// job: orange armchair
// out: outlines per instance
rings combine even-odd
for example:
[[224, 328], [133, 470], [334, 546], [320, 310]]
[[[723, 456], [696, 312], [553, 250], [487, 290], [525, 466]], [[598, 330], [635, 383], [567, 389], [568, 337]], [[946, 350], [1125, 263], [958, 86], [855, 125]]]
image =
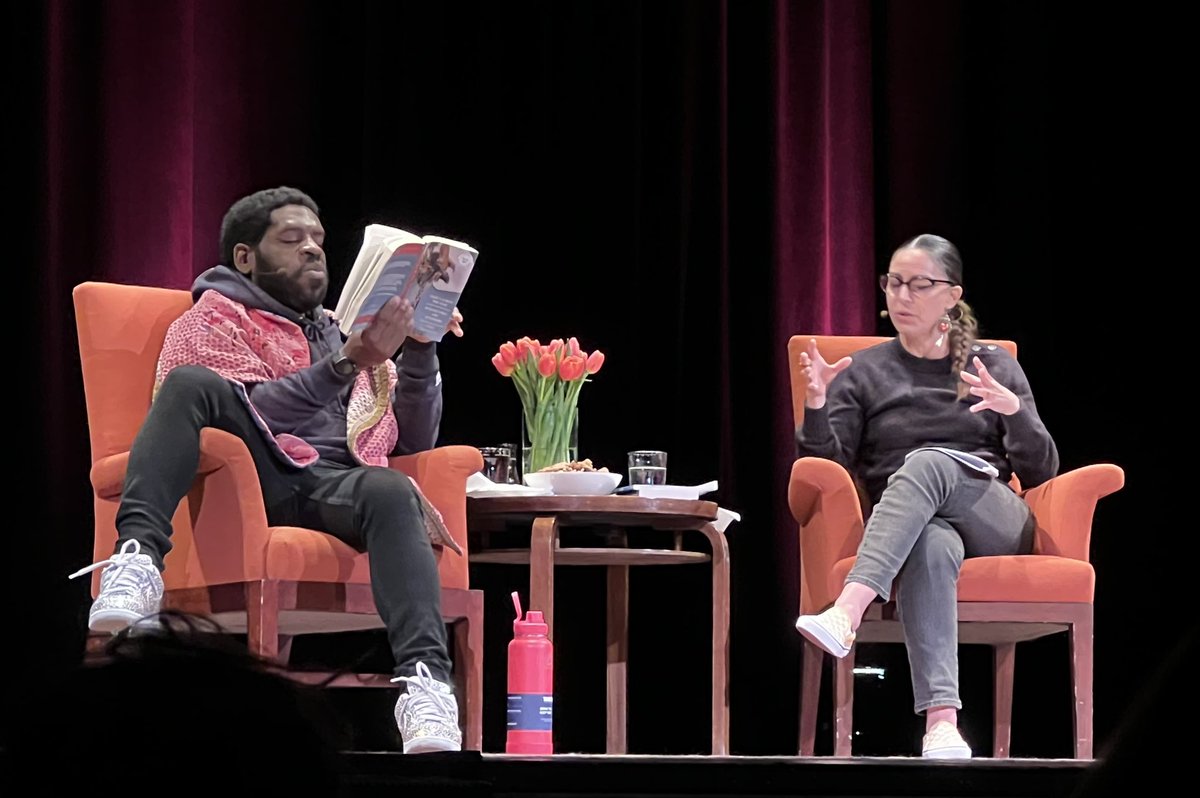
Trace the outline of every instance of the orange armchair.
[[[216, 429], [204, 429], [201, 438], [201, 455], [196, 480], [174, 515], [173, 549], [166, 558], [164, 606], [211, 616], [232, 632], [246, 632], [251, 651], [286, 664], [293, 635], [381, 628], [371, 592], [367, 557], [333, 536], [305, 528], [268, 526], [257, 475], [249, 451], [240, 438]], [[95, 520], [94, 550], [97, 561], [111, 555], [117, 536], [115, 524], [131, 444], [149, 409], [157, 358], [169, 324], [193, 304], [189, 291], [90, 282], [78, 285], [73, 293], [91, 446]], [[443, 518], [465, 555], [437, 550], [444, 617], [452, 626], [457, 692], [464, 701], [465, 747], [480, 751], [482, 739], [483, 594], [468, 586], [465, 481], [483, 465], [480, 453], [472, 447], [450, 446], [389, 460], [391, 466], [414, 477]], [[330, 685], [394, 687], [386, 674], [339, 674]], [[335, 675], [292, 671], [294, 678], [316, 682]], [[99, 571], [93, 573], [92, 594], [98, 592]]]
[[[1022, 494], [1037, 518], [1033, 554], [971, 558], [964, 562], [958, 585], [959, 642], [992, 646], [994, 655], [994, 714], [993, 757], [1008, 757], [1016, 643], [1064, 631], [1069, 634], [1076, 758], [1092, 758], [1092, 667], [1095, 572], [1089, 561], [1091, 526], [1097, 500], [1123, 487], [1124, 473], [1117, 465], [1103, 464], [1074, 469]], [[818, 613], [834, 602], [855, 559], [864, 528], [860, 488], [843, 466], [826, 459], [807, 457], [794, 462], [788, 489], [789, 507], [799, 527], [801, 591], [799, 613]], [[798, 362], [811, 337], [828, 363], [888, 339], [874, 337], [810, 336], [792, 336], [788, 346], [794, 414], [797, 428], [803, 420], [806, 384]], [[823, 652], [805, 640], [802, 655], [799, 753], [813, 754]], [[852, 737], [854, 651], [834, 664], [834, 755], [850, 756]], [[876, 603], [869, 609], [858, 631], [857, 642], [903, 642], [894, 603]], [[993, 341], [1007, 350], [1015, 357], [1017, 348], [1012, 341]]]

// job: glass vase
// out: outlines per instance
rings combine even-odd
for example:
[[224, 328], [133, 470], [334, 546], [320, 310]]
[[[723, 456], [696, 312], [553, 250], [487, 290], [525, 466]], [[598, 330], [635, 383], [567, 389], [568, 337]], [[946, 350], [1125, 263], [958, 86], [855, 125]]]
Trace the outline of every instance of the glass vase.
[[[539, 415], [536, 411], [531, 414], [521, 413], [521, 475], [533, 473], [553, 465], [578, 460], [578, 431], [579, 421], [577, 407], [566, 410], [548, 408]], [[537, 421], [533, 426], [527, 420], [527, 415], [532, 415]], [[566, 420], [562, 419], [563, 415], [570, 417]]]

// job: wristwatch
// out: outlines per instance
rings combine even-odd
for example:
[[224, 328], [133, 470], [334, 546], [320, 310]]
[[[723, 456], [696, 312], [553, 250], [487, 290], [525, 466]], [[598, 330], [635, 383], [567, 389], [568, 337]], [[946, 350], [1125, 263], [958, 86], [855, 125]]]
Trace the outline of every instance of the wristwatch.
[[354, 374], [359, 370], [359, 366], [346, 354], [344, 348], [338, 351], [334, 356], [332, 362], [332, 367], [336, 374], [343, 376], [350, 376]]

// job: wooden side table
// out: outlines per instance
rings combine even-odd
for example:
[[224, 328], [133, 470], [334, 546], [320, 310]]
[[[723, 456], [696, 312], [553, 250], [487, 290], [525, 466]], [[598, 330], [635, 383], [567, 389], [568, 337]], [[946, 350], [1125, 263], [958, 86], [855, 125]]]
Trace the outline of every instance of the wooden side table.
[[[552, 639], [554, 630], [554, 566], [597, 565], [607, 566], [607, 753], [626, 753], [626, 689], [630, 566], [712, 563], [712, 711], [711, 754], [727, 756], [729, 744], [728, 679], [729, 646], [730, 574], [728, 546], [724, 535], [713, 524], [717, 517], [717, 505], [712, 502], [607, 495], [467, 498], [468, 527], [474, 538], [518, 524], [531, 525], [529, 549], [490, 549], [485, 546], [470, 549], [470, 562], [530, 564], [530, 609], [543, 612]], [[571, 526], [609, 527], [621, 543], [627, 541], [626, 530], [633, 527], [675, 531], [673, 548], [583, 547], [560, 547], [559, 530]], [[682, 537], [685, 532], [700, 532], [710, 543], [712, 555], [682, 549]]]

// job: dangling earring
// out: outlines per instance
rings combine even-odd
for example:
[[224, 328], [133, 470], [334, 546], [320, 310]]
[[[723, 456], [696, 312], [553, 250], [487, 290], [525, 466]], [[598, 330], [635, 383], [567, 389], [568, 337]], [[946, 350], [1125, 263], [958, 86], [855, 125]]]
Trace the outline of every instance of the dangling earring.
[[951, 323], [951, 319], [948, 313], [943, 313], [938, 322], [937, 327], [939, 335], [935, 341], [935, 347], [941, 347], [945, 339], [946, 334], [950, 328]]

